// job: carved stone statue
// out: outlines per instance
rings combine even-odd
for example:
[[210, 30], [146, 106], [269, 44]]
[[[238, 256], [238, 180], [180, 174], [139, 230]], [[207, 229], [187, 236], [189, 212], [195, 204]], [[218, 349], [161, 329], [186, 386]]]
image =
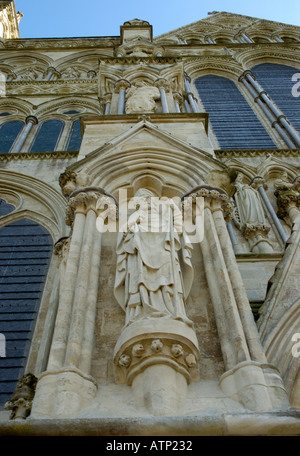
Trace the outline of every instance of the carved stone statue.
[[[185, 301], [190, 291], [193, 278], [193, 269], [190, 261], [192, 246], [182, 228], [182, 213], [172, 199], [165, 198], [161, 199], [155, 198], [153, 193], [145, 189], [140, 189], [135, 196], [140, 198], [140, 208], [129, 217], [127, 224], [127, 231], [120, 233], [117, 245], [117, 266], [114, 292], [116, 298], [120, 305], [126, 312], [126, 324], [142, 319], [153, 317], [166, 317], [180, 320], [192, 325], [185, 312]], [[150, 229], [148, 224], [151, 219]]]
[[265, 225], [266, 223], [265, 217], [260, 197], [256, 189], [246, 184], [243, 184], [243, 175], [239, 173], [234, 183], [236, 190], [234, 197], [235, 201], [238, 211], [240, 222], [240, 228], [246, 225], [252, 225], [254, 226]]
[[37, 75], [38, 76], [36, 72], [30, 68], [26, 68], [20, 75], [19, 78], [22, 80], [33, 80], [37, 79]]
[[156, 104], [155, 100], [158, 100], [160, 97], [160, 93], [157, 87], [147, 85], [144, 81], [137, 81], [135, 85], [129, 88], [127, 92], [127, 96], [126, 109], [125, 107], [126, 114], [135, 113], [149, 113], [154, 112], [156, 108]]
[[282, 171], [279, 176], [274, 182], [274, 187], [275, 191], [274, 194], [277, 199], [278, 210], [277, 214], [279, 218], [284, 218], [289, 214], [289, 210], [293, 207], [300, 209], [300, 184], [299, 186], [300, 181], [298, 176], [293, 182], [290, 182], [286, 171]]
[[80, 78], [80, 72], [77, 67], [68, 67], [62, 74], [61, 79], [75, 79]]

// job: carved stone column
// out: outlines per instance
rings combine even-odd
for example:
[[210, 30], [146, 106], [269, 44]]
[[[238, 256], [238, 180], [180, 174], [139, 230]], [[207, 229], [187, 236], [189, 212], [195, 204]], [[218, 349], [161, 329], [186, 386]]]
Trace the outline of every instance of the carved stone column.
[[38, 124], [38, 119], [34, 116], [28, 116], [25, 121], [25, 125], [21, 134], [13, 150], [13, 153], [19, 153], [21, 150], [31, 130], [34, 125]]
[[169, 109], [166, 95], [166, 91], [170, 90], [169, 89], [169, 85], [166, 79], [161, 78], [157, 80], [156, 80], [154, 84], [159, 89], [161, 98], [162, 110], [163, 113], [169, 113]]
[[199, 112], [198, 106], [197, 105], [196, 100], [192, 92], [191, 86], [190, 85], [191, 79], [185, 72], [185, 85], [186, 95], [190, 105], [192, 112], [196, 112], [195, 113]]
[[112, 93], [110, 92], [109, 92], [105, 94], [103, 98], [103, 102], [105, 107], [105, 111], [104, 113], [105, 115], [109, 115], [110, 114], [110, 110], [112, 97]]
[[114, 200], [106, 195], [103, 190], [96, 187], [86, 187], [75, 191], [70, 195], [66, 221], [72, 228], [72, 234], [70, 238], [69, 249], [61, 278], [59, 300], [54, 332], [51, 344], [47, 370], [40, 376], [33, 406], [33, 415], [38, 416], [49, 416], [66, 417], [74, 415], [82, 407], [89, 404], [96, 393], [97, 387], [95, 380], [90, 376], [94, 333], [96, 307], [100, 269], [101, 243], [102, 234], [96, 219], [102, 214], [105, 203], [114, 204]]
[[119, 94], [118, 105], [117, 114], [124, 114], [125, 106], [125, 96], [126, 90], [130, 87], [130, 83], [126, 80], [124, 79], [120, 79], [122, 80], [117, 81], [115, 85], [115, 93], [117, 93]]
[[272, 366], [268, 364], [260, 342], [259, 337], [243, 283], [238, 267], [226, 225], [226, 221], [230, 218], [230, 210], [229, 199], [225, 191], [219, 188], [203, 185], [194, 189], [184, 196], [204, 197], [204, 237], [200, 244], [203, 257], [203, 263], [211, 299], [214, 309], [217, 327], [226, 371], [220, 378], [220, 386], [226, 395], [240, 402], [247, 408], [254, 411], [262, 411], [271, 410], [280, 406], [287, 406], [288, 402], [281, 378], [277, 370]]

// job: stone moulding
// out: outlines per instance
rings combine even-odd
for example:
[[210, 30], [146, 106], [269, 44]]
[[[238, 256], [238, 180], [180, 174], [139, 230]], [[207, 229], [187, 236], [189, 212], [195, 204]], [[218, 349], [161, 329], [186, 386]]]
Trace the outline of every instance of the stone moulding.
[[233, 157], [250, 158], [258, 156], [265, 156], [269, 154], [280, 157], [300, 157], [300, 149], [229, 149], [227, 150], [215, 150], [216, 158], [228, 158]]
[[34, 153], [28, 152], [14, 153], [4, 154], [0, 154], [0, 161], [7, 161], [30, 160], [64, 159], [77, 158], [79, 151], [56, 151], [54, 152], [40, 152]]

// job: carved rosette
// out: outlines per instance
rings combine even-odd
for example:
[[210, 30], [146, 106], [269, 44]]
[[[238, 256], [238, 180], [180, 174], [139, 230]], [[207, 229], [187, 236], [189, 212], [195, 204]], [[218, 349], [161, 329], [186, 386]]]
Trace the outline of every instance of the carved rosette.
[[26, 419], [30, 414], [32, 406], [32, 402], [35, 394], [35, 390], [37, 382], [37, 378], [33, 374], [27, 373], [23, 377], [19, 379], [15, 390], [10, 400], [5, 403], [5, 410], [11, 410], [11, 414], [10, 419]]
[[117, 383], [125, 383], [130, 386], [137, 375], [141, 373], [151, 366], [156, 365], [166, 365], [173, 368], [177, 372], [181, 373], [185, 378], [188, 384], [192, 381], [197, 381], [197, 367], [199, 359], [199, 354], [197, 348], [191, 344], [188, 340], [179, 340], [171, 337], [166, 334], [163, 333], [159, 334], [155, 334], [155, 337], [148, 337], [146, 335], [138, 340], [130, 341], [122, 347], [121, 351], [118, 351], [115, 356], [115, 374]]

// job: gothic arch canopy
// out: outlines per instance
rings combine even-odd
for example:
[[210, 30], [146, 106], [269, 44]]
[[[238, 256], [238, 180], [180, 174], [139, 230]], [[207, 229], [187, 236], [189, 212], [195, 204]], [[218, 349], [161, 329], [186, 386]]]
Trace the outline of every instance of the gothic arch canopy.
[[140, 121], [124, 133], [112, 139], [100, 148], [89, 153], [75, 164], [69, 166], [68, 171], [81, 172], [89, 176], [89, 185], [96, 185], [104, 188], [111, 193], [116, 192], [118, 188], [129, 186], [139, 173], [146, 175], [153, 173], [159, 175], [166, 184], [183, 193], [189, 189], [205, 181], [214, 169], [225, 170], [227, 167], [216, 161], [208, 151], [201, 150], [162, 129], [152, 125], [150, 121]]
[[10, 171], [0, 170], [0, 191], [3, 196], [12, 192], [19, 201], [15, 211], [1, 218], [0, 224], [3, 226], [11, 222], [25, 217], [37, 222], [46, 228], [52, 236], [54, 242], [67, 233], [64, 221], [65, 213], [65, 207], [66, 203], [64, 198], [59, 192], [49, 185], [33, 177], [28, 176]]

